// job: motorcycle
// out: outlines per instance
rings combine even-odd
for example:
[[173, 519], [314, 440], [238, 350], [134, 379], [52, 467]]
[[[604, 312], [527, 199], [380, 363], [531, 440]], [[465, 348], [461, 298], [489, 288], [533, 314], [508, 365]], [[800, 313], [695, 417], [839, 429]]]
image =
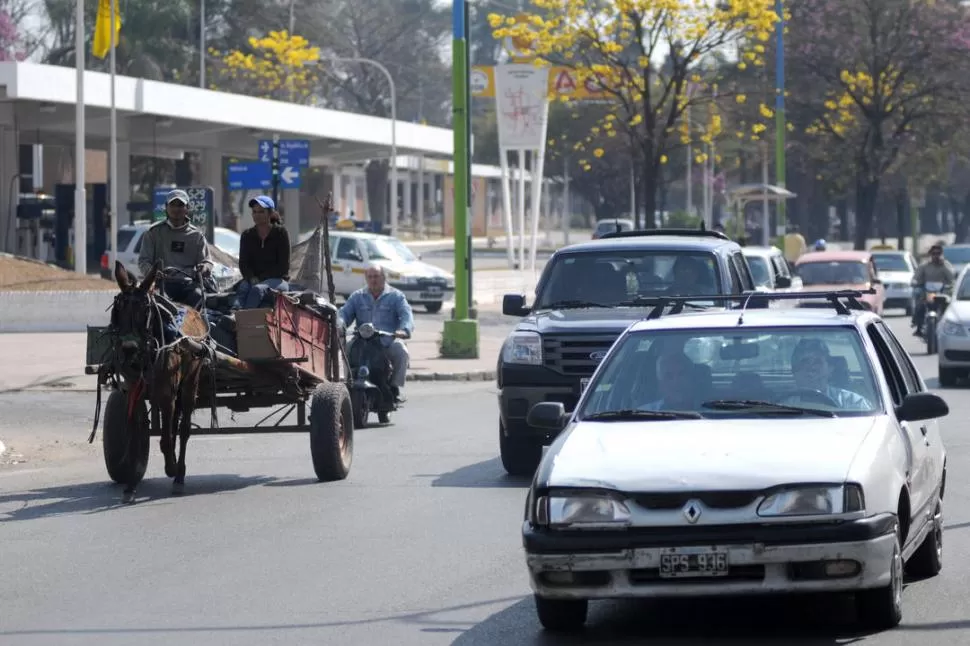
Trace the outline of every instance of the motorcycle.
[[395, 390], [391, 383], [393, 367], [387, 352], [382, 342], [382, 338], [394, 338], [393, 334], [378, 330], [370, 323], [365, 323], [356, 327], [352, 335], [353, 343], [349, 345], [349, 361], [353, 378], [351, 390], [354, 424], [355, 428], [365, 428], [371, 412], [377, 412], [379, 424], [387, 424], [390, 420], [390, 413], [398, 409]]
[[924, 301], [925, 313], [923, 324], [920, 332], [927, 345], [927, 354], [932, 355], [937, 352], [938, 342], [937, 333], [939, 322], [950, 302], [950, 296], [948, 286], [941, 282], [926, 282], [922, 297]]

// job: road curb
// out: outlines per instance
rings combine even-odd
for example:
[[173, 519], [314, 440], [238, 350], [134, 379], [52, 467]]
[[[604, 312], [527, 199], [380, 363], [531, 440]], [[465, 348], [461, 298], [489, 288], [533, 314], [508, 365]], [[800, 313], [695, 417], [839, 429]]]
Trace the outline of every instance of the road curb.
[[496, 377], [496, 371], [492, 370], [472, 370], [474, 371], [456, 372], [413, 373], [407, 374], [407, 381], [427, 382], [428, 381], [493, 381]]

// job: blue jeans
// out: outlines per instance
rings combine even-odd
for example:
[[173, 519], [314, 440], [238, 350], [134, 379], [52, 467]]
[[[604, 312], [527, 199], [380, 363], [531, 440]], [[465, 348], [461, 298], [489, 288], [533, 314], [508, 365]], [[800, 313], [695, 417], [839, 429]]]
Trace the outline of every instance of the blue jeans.
[[275, 289], [281, 291], [285, 291], [289, 289], [287, 281], [280, 279], [267, 279], [256, 284], [252, 284], [246, 280], [241, 281], [238, 286], [235, 299], [233, 303], [233, 309], [252, 309], [259, 308], [263, 301], [266, 297], [269, 289]]

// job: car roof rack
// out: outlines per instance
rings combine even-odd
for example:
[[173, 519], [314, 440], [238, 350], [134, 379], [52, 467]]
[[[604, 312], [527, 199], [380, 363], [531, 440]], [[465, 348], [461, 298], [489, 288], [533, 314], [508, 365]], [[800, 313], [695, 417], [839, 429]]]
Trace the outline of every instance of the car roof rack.
[[857, 290], [818, 291], [808, 292], [762, 292], [748, 291], [741, 294], [717, 295], [679, 296], [673, 297], [661, 296], [656, 298], [654, 308], [646, 318], [651, 321], [664, 315], [665, 310], [670, 307], [669, 315], [681, 313], [686, 305], [700, 301], [736, 301], [742, 303], [742, 313], [752, 302], [763, 308], [771, 301], [790, 300], [827, 300], [838, 314], [848, 314], [852, 311], [865, 311], [865, 307], [858, 299], [863, 295], [876, 293], [874, 288], [865, 291]]
[[599, 239], [633, 238], [638, 237], [663, 236], [681, 236], [707, 238], [712, 238], [727, 241], [731, 241], [728, 236], [718, 231], [702, 229], [666, 228], [659, 229], [622, 231], [615, 231], [602, 234]]

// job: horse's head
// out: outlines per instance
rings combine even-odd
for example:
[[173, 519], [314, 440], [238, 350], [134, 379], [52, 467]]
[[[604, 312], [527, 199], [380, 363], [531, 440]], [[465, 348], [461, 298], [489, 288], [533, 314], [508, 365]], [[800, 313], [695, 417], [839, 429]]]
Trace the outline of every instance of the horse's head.
[[133, 377], [140, 376], [149, 366], [156, 348], [162, 343], [161, 326], [153, 293], [154, 285], [162, 265], [158, 262], [138, 285], [121, 263], [116, 261], [114, 275], [121, 291], [115, 298], [111, 311], [110, 327], [115, 340], [116, 358], [122, 371]]

